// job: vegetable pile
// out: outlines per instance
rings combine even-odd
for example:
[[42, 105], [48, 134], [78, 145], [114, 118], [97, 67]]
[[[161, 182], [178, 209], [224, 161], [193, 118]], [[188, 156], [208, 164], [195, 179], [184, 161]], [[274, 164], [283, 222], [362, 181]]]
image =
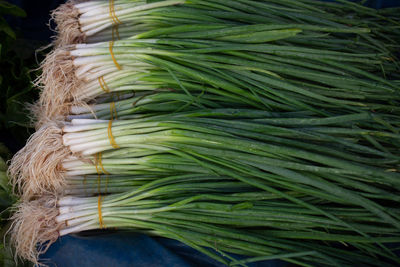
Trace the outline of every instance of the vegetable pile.
[[[394, 266], [400, 263], [395, 243], [400, 242], [400, 133], [400, 71], [398, 53], [400, 46], [399, 9], [374, 10], [343, 0], [331, 3], [308, 0], [237, 0], [169, 0], [163, 1], [118, 0], [114, 1], [69, 1], [53, 12], [58, 31], [53, 50], [41, 64], [42, 74], [35, 83], [41, 87], [40, 100], [32, 107], [37, 131], [12, 160], [9, 172], [21, 200], [13, 217], [12, 241], [19, 256], [40, 264], [38, 257], [60, 236], [87, 230], [108, 228], [129, 229], [178, 240], [225, 264], [244, 266], [248, 263], [277, 258], [299, 265], [339, 266], [350, 265]], [[232, 254], [246, 256], [239, 261]]]

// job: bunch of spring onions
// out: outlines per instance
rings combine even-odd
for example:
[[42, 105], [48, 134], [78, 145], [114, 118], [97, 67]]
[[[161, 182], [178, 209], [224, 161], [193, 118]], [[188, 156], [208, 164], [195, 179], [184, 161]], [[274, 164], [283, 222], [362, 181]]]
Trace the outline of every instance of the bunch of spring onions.
[[[397, 110], [398, 84], [392, 80], [399, 79], [399, 70], [395, 54], [398, 49], [399, 23], [393, 19], [394, 10], [384, 17], [376, 11], [360, 7], [357, 11], [352, 3], [323, 5], [326, 9], [317, 8], [308, 1], [214, 1], [117, 1], [112, 4], [102, 1], [92, 1], [75, 4], [69, 3], [54, 12], [55, 21], [59, 22], [59, 43], [69, 44], [55, 49], [43, 63], [43, 75], [37, 80], [43, 87], [38, 114], [38, 127], [49, 119], [58, 119], [60, 114], [66, 116], [71, 105], [78, 102], [81, 107], [103, 95], [123, 91], [145, 92], [178, 90], [192, 98], [201, 95], [228, 98], [236, 104], [269, 110], [311, 110], [318, 114], [331, 115], [326, 109], [365, 110]], [[106, 36], [95, 41], [74, 44], [97, 34]], [[339, 7], [343, 7], [348, 15], [337, 15]], [[126, 38], [117, 34], [124, 29], [129, 29]], [[74, 38], [75, 32], [86, 37]], [[382, 96], [384, 103], [376, 103]], [[99, 31], [94, 34], [89, 28]], [[131, 25], [132, 21], [141, 25]]]
[[[31, 109], [36, 117], [37, 131], [13, 159], [9, 171], [21, 200], [13, 217], [12, 242], [19, 256], [40, 264], [39, 257], [60, 236], [87, 230], [109, 228], [127, 229], [178, 240], [227, 265], [241, 265], [262, 260], [277, 259], [300, 265], [342, 266], [349, 265], [395, 266], [400, 263], [395, 243], [400, 242], [400, 88], [399, 61], [396, 54], [400, 46], [400, 23], [395, 9], [377, 11], [344, 0], [328, 3], [311, 0], [237, 0], [170, 0], [158, 1], [126, 0], [98, 1], [69, 1], [53, 12], [58, 32], [54, 49], [42, 63], [42, 74], [36, 82], [42, 87], [40, 101]], [[239, 260], [234, 254], [246, 256]]]

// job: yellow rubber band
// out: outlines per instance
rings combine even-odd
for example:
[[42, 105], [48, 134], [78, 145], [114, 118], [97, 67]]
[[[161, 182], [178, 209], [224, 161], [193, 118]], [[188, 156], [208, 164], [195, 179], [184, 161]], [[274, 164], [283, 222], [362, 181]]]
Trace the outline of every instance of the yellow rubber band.
[[100, 229], [104, 229], [105, 227], [105, 226], [102, 215], [102, 207], [101, 209], [102, 203], [102, 197], [100, 194], [98, 197], [98, 211], [99, 223]]
[[102, 90], [106, 93], [110, 93], [110, 90], [108, 86], [105, 81], [103, 76], [102, 76], [98, 78], [99, 83]]
[[98, 175], [97, 180], [97, 188], [98, 194], [101, 194], [101, 175]]
[[115, 20], [117, 23], [118, 24], [122, 24], [122, 23], [119, 19], [116, 14], [114, 2], [114, 0], [112, 0], [113, 2], [113, 6], [112, 4], [113, 10], [113, 16]]
[[117, 111], [115, 106], [115, 102], [111, 102], [110, 105], [110, 117], [111, 115], [108, 125], [108, 136], [111, 146], [116, 149], [119, 148], [120, 148], [116, 142], [114, 137], [112, 133], [112, 124], [113, 120], [117, 118]]
[[114, 41], [110, 41], [109, 44], [109, 50], [113, 61], [118, 70], [121, 70], [122, 69], [120, 65], [118, 63], [115, 58], [115, 56], [113, 52], [113, 49]]
[[113, 120], [110, 120], [108, 123], [108, 130], [107, 128], [108, 134], [108, 140], [110, 140], [110, 143], [113, 148], [120, 148], [120, 146], [115, 141], [114, 137], [112, 133], [112, 124]]
[[102, 154], [100, 152], [99, 155], [99, 162], [98, 162], [104, 174], [109, 174], [105, 169], [102, 163], [102, 156], [101, 158]]
[[[102, 163], [102, 153], [100, 152], [98, 153], [97, 154], [95, 160], [96, 161], [95, 164], [96, 170], [98, 175], [101, 175], [102, 173], [107, 174], [109, 174], [105, 169]], [[101, 169], [101, 172], [100, 169], [98, 167], [99, 165]]]
[[117, 25], [121, 24], [121, 22], [116, 15], [115, 9], [114, 0], [109, 0], [109, 15], [112, 20], [113, 25], [112, 30], [112, 41], [109, 42], [109, 47], [110, 53], [112, 57], [113, 61], [119, 71], [121, 68], [117, 61], [116, 61], [115, 57], [113, 53], [113, 49], [114, 41], [120, 39], [119, 32], [119, 26]]
[[115, 104], [115, 102], [111, 102], [110, 104], [110, 108], [111, 120], [116, 119], [117, 119], [118, 116]]
[[121, 22], [116, 15], [115, 9], [114, 0], [109, 0], [109, 10], [110, 16], [113, 21], [113, 24], [121, 24]]
[[101, 173], [101, 172], [98, 167], [98, 163], [99, 159], [98, 161], [99, 155], [100, 153], [101, 155], [101, 151], [99, 154], [98, 152], [95, 156], [95, 166], [97, 174], [100, 175]]
[[115, 8], [114, 4], [114, 0], [109, 0], [109, 16], [112, 20], [113, 25], [114, 24], [117, 24], [117, 21], [115, 20], [114, 13]]
[[114, 24], [112, 28], [112, 39], [113, 41], [118, 40], [120, 39], [119, 30], [119, 24]]

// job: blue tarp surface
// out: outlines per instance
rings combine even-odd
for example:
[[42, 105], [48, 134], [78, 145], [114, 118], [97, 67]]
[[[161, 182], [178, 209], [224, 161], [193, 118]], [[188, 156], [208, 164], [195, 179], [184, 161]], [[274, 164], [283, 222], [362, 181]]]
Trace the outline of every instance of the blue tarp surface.
[[[120, 267], [131, 266], [140, 267], [163, 266], [177, 266], [181, 267], [204, 266], [218, 267], [223, 265], [217, 262], [189, 247], [177, 241], [161, 238], [152, 238], [142, 234], [131, 233], [127, 232], [115, 232], [103, 231], [94, 235], [71, 235], [62, 237], [55, 243], [50, 248], [42, 257], [49, 266], [65, 267], [78, 266], [83, 267], [87, 266], [106, 267], [116, 266]], [[10, 19], [12, 25], [20, 28], [24, 37], [28, 39], [41, 40], [49, 40], [51, 33], [45, 25], [49, 22], [49, 11], [65, 1], [57, 0], [41, 0], [39, 5], [37, 1], [25, 0], [15, 0], [10, 2], [16, 4], [25, 9], [28, 13], [28, 17], [24, 19]], [[371, 0], [366, 2], [366, 5], [377, 8], [400, 6], [400, 0]], [[249, 264], [248, 267], [274, 267], [287, 266], [286, 262], [276, 260]]]
[[[102, 267], [116, 266], [120, 267], [131, 266], [140, 267], [163, 266], [189, 267], [202, 266], [223, 267], [224, 265], [212, 259], [181, 243], [174, 240], [162, 238], [154, 238], [141, 234], [126, 232], [120, 232], [108, 233], [105, 231], [102, 233], [96, 233], [96, 236], [90, 236], [70, 235], [62, 237], [55, 243], [50, 248], [42, 258], [47, 260], [43, 262], [52, 267], [69, 267], [74, 266], [87, 267], [91, 266]], [[249, 264], [248, 267], [282, 267], [288, 265], [282, 261], [276, 260], [267, 261]]]

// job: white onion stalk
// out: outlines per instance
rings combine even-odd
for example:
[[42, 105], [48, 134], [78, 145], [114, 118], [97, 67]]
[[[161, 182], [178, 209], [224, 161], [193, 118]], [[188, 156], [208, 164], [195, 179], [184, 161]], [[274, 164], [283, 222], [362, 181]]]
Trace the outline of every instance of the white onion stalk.
[[[70, 51], [62, 49], [57, 49], [48, 55], [42, 64], [43, 74], [37, 79], [37, 84], [43, 84], [44, 88], [40, 97], [39, 104], [41, 113], [37, 114], [38, 118], [38, 128], [45, 121], [51, 118], [68, 115], [68, 111], [71, 105], [87, 106], [87, 102], [106, 95], [111, 94], [131, 92], [151, 92], [162, 89], [165, 85], [160, 78], [153, 81], [146, 79], [152, 75], [148, 73], [159, 68], [150, 65], [142, 60], [136, 60], [128, 59], [118, 60], [123, 69], [119, 71], [115, 65], [109, 51], [102, 55], [96, 55], [97, 48], [85, 48]], [[88, 56], [76, 56], [84, 51]]]
[[[301, 205], [302, 201], [311, 197], [288, 192], [298, 201], [293, 203], [285, 199], [280, 195], [260, 191], [256, 188], [222, 177], [192, 176], [169, 177], [151, 182], [126, 193], [92, 197], [64, 197], [44, 196], [33, 201], [20, 203], [13, 217], [13, 227], [11, 231], [11, 240], [19, 256], [38, 264], [38, 259], [59, 236], [95, 229], [114, 228], [136, 230], [149, 229], [158, 236], [173, 238], [191, 244], [199, 244], [195, 247], [202, 251], [202, 246], [218, 249], [203, 240], [225, 242], [236, 249], [257, 247], [258, 256], [267, 256], [279, 249], [287, 250], [287, 236], [274, 236], [274, 243], [269, 242], [271, 233], [284, 233], [291, 234], [302, 232], [301, 236], [290, 236], [292, 243], [297, 241], [312, 247], [316, 240], [323, 241], [316, 248], [319, 252], [317, 256], [329, 249], [340, 240], [360, 244], [368, 244], [381, 253], [381, 248], [375, 243], [385, 243], [398, 242], [399, 238], [396, 234], [399, 230], [382, 220], [351, 204], [338, 206], [331, 202], [330, 217], [320, 212], [324, 204], [314, 203], [308, 207]], [[354, 221], [354, 215], [357, 219], [357, 227], [369, 230], [368, 237], [357, 232], [348, 224]], [[362, 262], [368, 254], [363, 251], [354, 257]], [[242, 255], [254, 256], [253, 251], [244, 250]], [[349, 259], [338, 253], [338, 260]], [[303, 249], [296, 246], [291, 246], [294, 251]], [[337, 254], [328, 253], [331, 258]], [[319, 231], [316, 236], [313, 231]], [[349, 261], [354, 264], [354, 258]], [[309, 243], [308, 238], [314, 240]], [[223, 258], [216, 258], [224, 262]], [[390, 261], [393, 257], [387, 256]], [[340, 235], [334, 233], [340, 231]]]
[[[398, 184], [398, 174], [385, 171], [392, 168], [393, 159], [397, 160], [397, 154], [386, 153], [371, 147], [348, 142], [360, 134], [370, 134], [384, 142], [391, 139], [398, 140], [398, 135], [380, 129], [355, 131], [351, 129], [335, 127], [339, 122], [344, 125], [355, 122], [363, 123], [371, 120], [370, 114], [364, 113], [326, 118], [292, 118], [282, 114], [251, 110], [211, 109], [170, 114], [166, 114], [128, 120], [104, 120], [74, 119], [70, 122], [57, 125], [52, 124], [42, 128], [32, 136], [27, 145], [13, 159], [10, 170], [14, 185], [21, 189], [28, 199], [37, 193], [52, 191], [59, 192], [65, 184], [65, 176], [106, 173], [131, 175], [135, 174], [170, 173], [176, 171], [198, 173], [208, 173], [212, 172], [209, 168], [205, 168], [196, 161], [178, 154], [184, 151], [187, 146], [203, 155], [219, 155], [224, 158], [233, 157], [229, 160], [247, 160], [245, 155], [254, 155], [254, 161], [246, 164], [257, 164], [261, 162], [297, 170], [358, 176], [362, 175], [364, 179], [376, 179], [381, 183]], [[325, 134], [324, 131], [339, 131], [343, 136]], [[315, 145], [314, 139], [323, 140], [326, 144]], [[342, 150], [331, 149], [334, 144], [341, 144]], [[353, 156], [355, 146], [360, 151], [358, 156]], [[237, 121], [236, 118], [244, 116], [250, 118]], [[366, 158], [365, 153], [372, 155], [374, 160]], [[228, 116], [229, 119], [216, 119], [215, 117]], [[315, 132], [319, 124], [323, 132]], [[252, 138], [261, 135], [262, 141]], [[313, 133], [305, 130], [311, 128]], [[372, 122], [369, 127], [375, 126]]]
[[[121, 194], [114, 194], [106, 196], [85, 198], [74, 196], [56, 197], [52, 195], [44, 195], [35, 200], [19, 203], [13, 218], [13, 226], [11, 232], [11, 241], [15, 247], [18, 255], [37, 264], [38, 256], [46, 251], [51, 244], [60, 236], [86, 230], [117, 226], [124, 226], [129, 224], [118, 224], [116, 219], [113, 223], [113, 216], [133, 217], [145, 220], [152, 218], [151, 213], [155, 213], [179, 209], [179, 207], [168, 206], [175, 198], [163, 200], [152, 199], [151, 196], [167, 195], [174, 190], [181, 190], [190, 192], [197, 188], [189, 182], [199, 183], [199, 190], [207, 192], [211, 187], [215, 193], [217, 188], [224, 193], [229, 187], [234, 193], [239, 184], [226, 177], [210, 176], [182, 175], [166, 177], [162, 179], [152, 179], [155, 177], [138, 177], [136, 183], [142, 187], [131, 187], [131, 191]], [[74, 177], [73, 180], [78, 181], [80, 177]], [[129, 177], [124, 176], [121, 181], [125, 180]], [[119, 179], [116, 175], [111, 178]], [[200, 185], [201, 180], [205, 182]], [[185, 185], [186, 181], [190, 183]]]
[[128, 191], [138, 187], [142, 185], [159, 177], [152, 175], [135, 176], [123, 175], [87, 175], [83, 176], [66, 176], [66, 186], [62, 193], [63, 195], [82, 196], [92, 196], [100, 194], [109, 194], [120, 193]]
[[[147, 3], [147, 1], [129, 1], [119, 0], [113, 1], [113, 5], [106, 1], [91, 1], [87, 3], [77, 0], [70, 0], [53, 11], [52, 16], [57, 25], [56, 29], [58, 36], [55, 42], [57, 46], [63, 46], [76, 43], [99, 42], [112, 40], [112, 36], [121, 38], [125, 38], [144, 31], [151, 29], [151, 25], [140, 22], [145, 18], [148, 11], [170, 6], [175, 6], [184, 3], [184, 0], [175, 0], [161, 1], [154, 3]], [[116, 24], [118, 24], [118, 33], [112, 31]]]

